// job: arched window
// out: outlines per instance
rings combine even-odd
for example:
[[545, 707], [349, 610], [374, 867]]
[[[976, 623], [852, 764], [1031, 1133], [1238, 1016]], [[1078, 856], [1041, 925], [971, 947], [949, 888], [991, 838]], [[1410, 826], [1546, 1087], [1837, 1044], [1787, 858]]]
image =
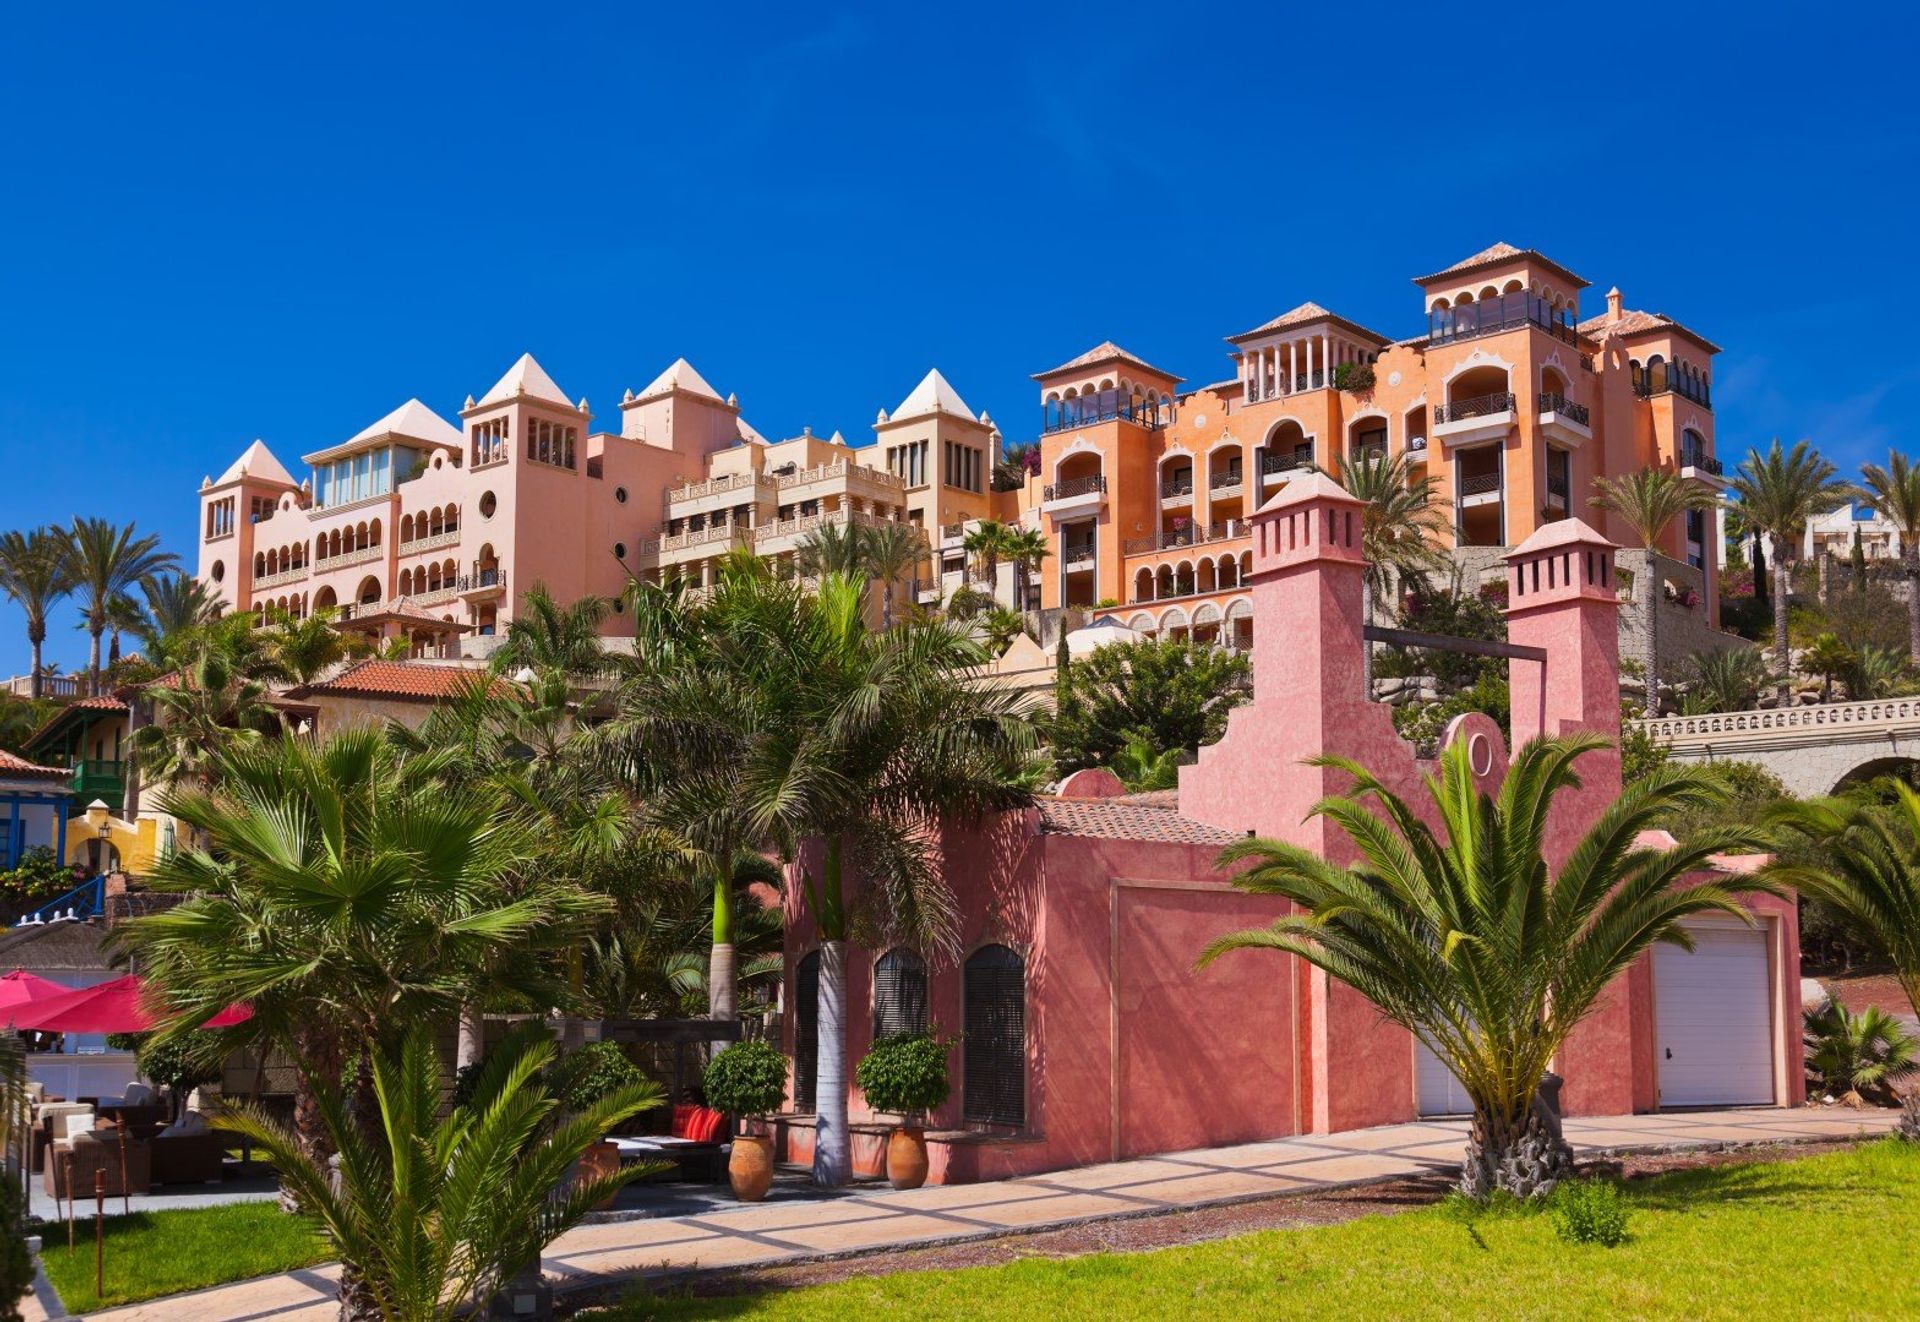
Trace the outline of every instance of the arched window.
[[926, 1032], [929, 1026], [927, 969], [923, 959], [911, 951], [896, 947], [882, 955], [875, 965], [873, 986], [874, 1040], [904, 1034]]
[[803, 957], [797, 966], [795, 978], [795, 1024], [793, 1089], [795, 1111], [810, 1113], [815, 1110], [818, 1054], [817, 1029], [820, 960], [819, 951], [814, 951]]
[[1020, 1127], [1025, 1123], [1025, 1079], [1026, 1051], [1024, 961], [1020, 954], [1002, 945], [987, 945], [967, 959], [964, 972], [963, 1066], [964, 1074], [963, 1119], [968, 1122]]

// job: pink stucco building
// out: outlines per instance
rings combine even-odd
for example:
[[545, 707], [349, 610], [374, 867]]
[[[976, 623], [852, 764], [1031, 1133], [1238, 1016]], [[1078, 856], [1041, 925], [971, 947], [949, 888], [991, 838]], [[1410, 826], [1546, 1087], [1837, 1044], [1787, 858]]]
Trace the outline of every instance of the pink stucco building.
[[[1169, 794], [1127, 795], [1106, 772], [1082, 772], [1034, 809], [944, 834], [940, 855], [960, 908], [964, 954], [938, 965], [905, 948], [851, 953], [847, 1053], [856, 1062], [877, 1034], [930, 1023], [957, 1036], [955, 1092], [930, 1133], [934, 1180], [963, 1181], [1300, 1133], [1346, 1130], [1459, 1110], [1458, 1090], [1435, 1059], [1354, 992], [1286, 956], [1239, 951], [1196, 973], [1193, 960], [1215, 936], [1270, 919], [1279, 901], [1237, 893], [1213, 864], [1221, 846], [1251, 833], [1287, 838], [1342, 861], [1354, 853], [1345, 837], [1306, 810], [1345, 776], [1301, 761], [1324, 750], [1357, 758], [1416, 803], [1425, 764], [1361, 690], [1362, 572], [1358, 504], [1325, 476], [1298, 476], [1251, 517], [1251, 590], [1263, 642], [1254, 652], [1255, 696]], [[1798, 1102], [1798, 928], [1792, 903], [1754, 896], [1755, 925], [1701, 924], [1697, 953], [1661, 948], [1618, 982], [1557, 1061], [1570, 1113], [1607, 1115], [1682, 1105]], [[1479, 715], [1458, 719], [1446, 738], [1467, 743], [1477, 776], [1492, 789], [1504, 774], [1510, 745], [1575, 729], [1618, 735], [1617, 597], [1611, 544], [1576, 518], [1544, 524], [1506, 556], [1511, 642], [1539, 659], [1511, 659], [1512, 730]], [[801, 887], [789, 890], [784, 1039], [795, 1060], [793, 1111], [780, 1125], [788, 1158], [807, 1160], [813, 1143], [815, 936]], [[1551, 848], [1563, 854], [1620, 788], [1618, 755], [1597, 751], [1583, 760], [1584, 789], [1565, 798]], [[885, 1125], [852, 1096], [856, 1168], [878, 1169]]]

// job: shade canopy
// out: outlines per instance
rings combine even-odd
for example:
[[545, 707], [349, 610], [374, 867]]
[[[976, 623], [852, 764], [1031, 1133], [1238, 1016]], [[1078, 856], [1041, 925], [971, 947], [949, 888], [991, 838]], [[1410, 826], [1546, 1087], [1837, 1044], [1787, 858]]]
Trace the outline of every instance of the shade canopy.
[[13, 1011], [24, 1005], [67, 994], [70, 988], [21, 969], [0, 976], [0, 1018], [10, 1024], [18, 1017]]
[[[147, 993], [143, 980], [134, 974], [114, 980], [52, 996], [30, 1000], [10, 1012], [16, 1027], [41, 1031], [71, 1033], [126, 1033], [151, 1031], [158, 1022], [141, 1004]], [[211, 1028], [226, 1027], [246, 1021], [252, 1014], [250, 1008], [239, 1004], [222, 1011], [203, 1026]]]

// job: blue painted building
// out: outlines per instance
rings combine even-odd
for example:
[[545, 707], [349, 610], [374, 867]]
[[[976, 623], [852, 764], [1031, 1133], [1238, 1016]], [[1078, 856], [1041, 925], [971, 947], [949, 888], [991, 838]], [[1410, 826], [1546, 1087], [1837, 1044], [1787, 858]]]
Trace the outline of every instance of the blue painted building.
[[0, 871], [13, 869], [31, 848], [49, 848], [57, 859], [66, 855], [71, 772], [67, 768], [39, 766], [6, 751], [0, 751]]

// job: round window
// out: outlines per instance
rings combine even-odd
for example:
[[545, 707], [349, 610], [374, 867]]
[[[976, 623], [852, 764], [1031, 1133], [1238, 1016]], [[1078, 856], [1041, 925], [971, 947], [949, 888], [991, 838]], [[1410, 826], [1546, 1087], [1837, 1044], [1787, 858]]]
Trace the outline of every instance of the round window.
[[624, 595], [613, 597], [611, 609], [616, 614], [624, 613], [626, 602]]
[[613, 551], [615, 559], [624, 560], [626, 553], [626, 545], [622, 542], [614, 544]]
[[617, 486], [614, 493], [617, 502], [623, 504], [627, 502], [628, 498], [628, 494], [627, 489], [623, 486]]
[[215, 583], [223, 582], [225, 571], [223, 561], [217, 560], [212, 564], [210, 571], [210, 576]]
[[483, 518], [491, 518], [495, 513], [497, 506], [496, 495], [490, 490], [483, 493], [479, 501], [478, 508]]

